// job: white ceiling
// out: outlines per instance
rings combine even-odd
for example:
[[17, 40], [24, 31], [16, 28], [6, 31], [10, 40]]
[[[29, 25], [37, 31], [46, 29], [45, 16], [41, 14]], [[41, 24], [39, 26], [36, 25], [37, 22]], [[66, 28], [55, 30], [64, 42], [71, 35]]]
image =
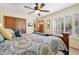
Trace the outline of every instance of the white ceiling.
[[[27, 15], [27, 13], [32, 11], [34, 11], [23, 7], [25, 6], [34, 7], [36, 5], [33, 3], [0, 3], [0, 9], [5, 10], [6, 10], [19, 13]], [[42, 12], [41, 15], [42, 16], [48, 15], [49, 14], [60, 10], [71, 6], [75, 4], [73, 3], [44, 3], [47, 5], [42, 8], [43, 9], [50, 10], [50, 12], [48, 13]], [[30, 16], [34, 15], [32, 16], [38, 16], [34, 13], [29, 15]]]

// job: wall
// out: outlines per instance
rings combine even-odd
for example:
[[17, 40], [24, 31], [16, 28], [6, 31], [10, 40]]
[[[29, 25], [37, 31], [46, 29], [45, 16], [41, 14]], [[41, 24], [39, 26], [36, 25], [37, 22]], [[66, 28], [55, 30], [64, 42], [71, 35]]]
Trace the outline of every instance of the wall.
[[24, 15], [16, 12], [4, 10], [0, 10], [0, 23], [4, 24], [3, 23], [3, 16], [10, 16], [15, 17], [24, 18], [28, 21], [26, 21], [26, 25], [27, 29], [26, 28], [27, 32], [28, 33], [32, 33], [33, 31], [33, 25], [32, 27], [28, 27], [28, 23], [33, 23], [34, 18], [32, 17], [27, 16], [29, 15]]
[[[73, 36], [75, 37], [71, 36], [68, 38], [70, 39], [69, 42], [69, 46], [73, 48], [79, 49], [79, 37]], [[75, 42], [76, 42], [76, 43], [75, 44]]]
[[[53, 33], [53, 25], [52, 27], [53, 23], [53, 19], [57, 18], [62, 16], [62, 17], [66, 15], [72, 14], [78, 11], [79, 11], [79, 4], [75, 5], [71, 7], [65, 9], [51, 14], [47, 16], [39, 18], [40, 20], [44, 20], [45, 25], [44, 28], [44, 32], [47, 33]], [[0, 23], [3, 23], [3, 17], [4, 15], [9, 16], [19, 17], [22, 18], [26, 18], [27, 22], [26, 26], [27, 24], [27, 30], [26, 28], [27, 32], [28, 33], [32, 33], [34, 29], [33, 30], [33, 26], [32, 27], [28, 27], [28, 23], [32, 23], [33, 24], [33, 20], [35, 20], [35, 17], [33, 16], [26, 15], [15, 12], [11, 11], [3, 10], [0, 9]], [[50, 20], [50, 29], [48, 29], [46, 25], [47, 25], [47, 20]]]
[[[77, 5], [74, 5], [65, 9], [59, 11], [46, 16], [39, 18], [40, 20], [44, 20], [45, 25], [44, 28], [44, 32], [47, 33], [53, 33], [53, 25], [52, 27], [53, 23], [53, 19], [55, 19], [59, 17], [63, 17], [69, 15], [79, 12], [79, 4], [75, 4]], [[47, 20], [50, 20], [50, 29], [48, 29], [46, 25], [48, 24], [46, 24]]]

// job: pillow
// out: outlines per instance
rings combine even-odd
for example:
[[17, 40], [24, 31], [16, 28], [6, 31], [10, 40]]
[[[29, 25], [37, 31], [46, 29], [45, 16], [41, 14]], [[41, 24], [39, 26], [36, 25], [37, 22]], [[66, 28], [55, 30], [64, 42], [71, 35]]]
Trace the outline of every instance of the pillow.
[[0, 33], [7, 39], [12, 39], [12, 37], [11, 33], [4, 28], [5, 27], [0, 26]]
[[16, 31], [15, 34], [16, 37], [21, 37], [21, 35], [19, 31]]
[[14, 31], [12, 29], [6, 28], [6, 30], [10, 32], [13, 38], [14, 37], [15, 37]]
[[0, 34], [0, 42], [3, 42], [4, 41], [4, 37]]

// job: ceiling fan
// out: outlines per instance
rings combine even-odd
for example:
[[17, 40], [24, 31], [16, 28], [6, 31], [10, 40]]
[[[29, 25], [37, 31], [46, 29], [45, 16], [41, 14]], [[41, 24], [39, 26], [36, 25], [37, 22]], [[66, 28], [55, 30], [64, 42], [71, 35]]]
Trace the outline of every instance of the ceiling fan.
[[40, 3], [39, 5], [39, 3], [35, 3], [35, 7], [33, 8], [26, 6], [23, 7], [33, 10], [32, 12], [28, 13], [29, 14], [36, 12], [38, 15], [39, 17], [41, 15], [40, 12], [49, 12], [49, 10], [42, 10], [42, 8], [46, 5], [44, 3]]

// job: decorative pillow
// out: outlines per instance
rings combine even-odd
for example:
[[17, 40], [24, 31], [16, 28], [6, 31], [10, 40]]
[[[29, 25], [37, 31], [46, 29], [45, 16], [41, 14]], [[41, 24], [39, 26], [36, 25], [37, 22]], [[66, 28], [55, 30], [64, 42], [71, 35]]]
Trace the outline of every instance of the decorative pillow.
[[16, 31], [15, 34], [16, 37], [21, 37], [21, 35], [19, 31]]
[[0, 34], [0, 42], [3, 42], [4, 41], [4, 37]]
[[0, 33], [7, 39], [12, 39], [12, 37], [11, 33], [4, 28], [5, 27], [0, 26]]

